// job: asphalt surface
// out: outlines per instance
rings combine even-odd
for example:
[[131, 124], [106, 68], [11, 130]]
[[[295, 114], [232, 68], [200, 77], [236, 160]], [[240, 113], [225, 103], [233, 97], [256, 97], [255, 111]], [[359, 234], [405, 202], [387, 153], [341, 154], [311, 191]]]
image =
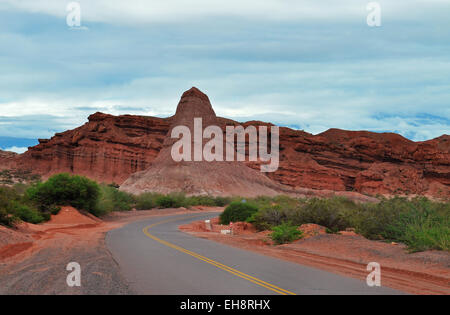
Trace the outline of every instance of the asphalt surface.
[[[12, 265], [4, 265], [0, 264], [0, 295], [123, 295], [136, 294], [128, 287], [128, 281], [123, 277], [120, 269], [111, 256], [111, 254], [105, 247], [103, 243], [93, 247], [92, 246], [48, 248], [42, 250], [23, 261]], [[69, 262], [78, 262], [81, 266], [81, 287], [68, 287], [66, 280], [69, 273], [66, 268]]]
[[119, 229], [108, 232], [106, 239], [107, 246], [120, 268], [131, 289], [138, 294], [220, 295], [315, 294], [401, 294], [401, 292], [385, 287], [368, 287], [364, 279], [360, 280], [349, 278], [312, 268], [247, 251], [196, 237], [179, 231], [177, 226], [194, 221], [216, 217], [217, 213], [209, 214], [192, 214], [150, 219], [129, 224]]

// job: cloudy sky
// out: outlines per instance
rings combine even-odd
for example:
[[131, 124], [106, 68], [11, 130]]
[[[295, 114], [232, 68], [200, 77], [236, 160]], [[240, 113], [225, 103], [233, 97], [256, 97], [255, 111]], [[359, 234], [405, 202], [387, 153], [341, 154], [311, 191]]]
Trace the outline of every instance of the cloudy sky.
[[256, 119], [268, 121], [317, 134], [330, 128], [396, 132], [415, 141], [427, 140], [450, 132], [450, 0], [378, 0], [381, 8], [381, 27], [369, 27], [367, 23], [367, 0], [224, 0], [78, 0], [81, 10], [81, 26], [74, 29], [67, 24], [68, 0], [0, 0], [0, 148], [21, 151], [25, 147], [36, 143], [36, 138], [47, 138], [58, 132], [77, 127], [87, 121], [87, 115], [99, 111], [115, 114], [136, 114], [166, 116], [173, 115], [181, 93], [194, 85], [208, 94], [218, 115], [242, 121]]

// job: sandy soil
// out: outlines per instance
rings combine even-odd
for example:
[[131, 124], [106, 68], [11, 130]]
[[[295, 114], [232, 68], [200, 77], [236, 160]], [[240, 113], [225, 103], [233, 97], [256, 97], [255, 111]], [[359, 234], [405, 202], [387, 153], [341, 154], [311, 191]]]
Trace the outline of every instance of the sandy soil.
[[[82, 213], [71, 207], [63, 207], [58, 215], [52, 217], [49, 222], [38, 225], [23, 223], [13, 229], [0, 228], [0, 294], [132, 294], [125, 280], [121, 275], [119, 267], [105, 246], [104, 239], [107, 231], [120, 227], [130, 222], [156, 216], [163, 216], [204, 211], [213, 211], [218, 209], [201, 207], [191, 210], [183, 209], [172, 209], [137, 211], [114, 213], [100, 220], [86, 213]], [[67, 272], [66, 267], [69, 262], [78, 262], [82, 269], [82, 287], [69, 288], [66, 283]]]
[[218, 219], [212, 221], [212, 231], [206, 230], [205, 222], [199, 221], [179, 227], [181, 231], [200, 237], [271, 256], [297, 263], [314, 267], [331, 272], [364, 280], [369, 273], [366, 269], [368, 262], [378, 262], [381, 266], [382, 285], [413, 294], [441, 294], [450, 295], [450, 253], [439, 251], [429, 251], [411, 254], [406, 251], [406, 246], [399, 244], [391, 244], [383, 242], [367, 240], [351, 231], [345, 231], [340, 234], [326, 234], [325, 229], [314, 225], [305, 225], [301, 227], [307, 237], [303, 239], [290, 244], [275, 246], [269, 238], [268, 231], [258, 232], [248, 223], [239, 222], [233, 224], [233, 235], [223, 235], [219, 232], [230, 227], [218, 225]]

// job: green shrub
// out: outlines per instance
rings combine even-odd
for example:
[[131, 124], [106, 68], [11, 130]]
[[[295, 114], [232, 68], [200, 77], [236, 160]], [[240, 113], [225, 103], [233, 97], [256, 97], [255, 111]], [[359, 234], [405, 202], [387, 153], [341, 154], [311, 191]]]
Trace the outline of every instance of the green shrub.
[[0, 225], [11, 226], [16, 222], [21, 219], [15, 214], [14, 209], [15, 205], [19, 204], [22, 198], [20, 194], [18, 194], [16, 190], [12, 188], [8, 187], [0, 187]]
[[2, 186], [0, 186], [0, 209], [8, 209], [10, 206], [11, 202], [21, 200], [21, 195], [14, 189], [10, 187]]
[[100, 196], [100, 189], [97, 183], [83, 176], [64, 174], [65, 173], [51, 176], [45, 183], [38, 183], [29, 188], [26, 192], [27, 197], [38, 205], [42, 211], [47, 211], [47, 209], [54, 205], [70, 205], [78, 209], [86, 210], [91, 212], [95, 212], [99, 196]]
[[15, 215], [25, 222], [36, 224], [43, 222], [45, 220], [49, 221], [48, 220], [50, 219], [50, 215], [48, 213], [45, 217], [40, 213], [36, 210], [29, 207], [25, 205], [16, 205], [14, 211]]
[[216, 201], [214, 197], [208, 196], [192, 196], [187, 198], [187, 204], [190, 206], [216, 206]]
[[440, 203], [432, 202], [425, 198], [416, 198], [407, 203], [409, 207], [409, 211], [403, 211], [399, 213], [396, 219], [388, 223], [382, 233], [385, 238], [395, 240], [407, 244], [410, 251], [421, 251], [431, 249], [450, 251], [450, 203]]
[[14, 191], [18, 194], [21, 195], [23, 195], [30, 186], [30, 185], [25, 184], [21, 183], [16, 183], [13, 187]]
[[156, 207], [157, 206], [156, 199], [157, 199], [159, 195], [154, 193], [143, 193], [143, 194], [136, 196], [136, 204], [135, 206], [137, 210], [148, 210]]
[[231, 203], [231, 198], [227, 197], [216, 197], [214, 198], [215, 204], [215, 206], [219, 207], [223, 207]]
[[403, 197], [396, 197], [388, 199], [380, 197], [379, 203], [356, 203], [348, 199], [340, 197], [325, 199], [314, 198], [310, 199], [296, 199], [287, 197], [277, 198], [260, 197], [251, 201], [258, 204], [260, 210], [252, 215], [248, 220], [254, 224], [259, 230], [269, 230], [276, 226], [288, 222], [297, 225], [308, 223], [315, 223], [326, 227], [329, 233], [334, 233], [349, 227], [355, 228], [356, 232], [371, 240], [387, 240], [405, 243], [411, 251], [419, 251], [431, 249], [444, 250], [449, 250], [450, 236], [450, 203], [436, 202], [431, 201], [426, 198], [414, 198], [410, 200]]
[[97, 205], [94, 211], [97, 215], [103, 215], [110, 212], [115, 211], [127, 211], [131, 210], [134, 203], [134, 198], [131, 194], [124, 192], [120, 191], [112, 185], [100, 185], [100, 197], [98, 201]]
[[282, 206], [278, 205], [274, 205], [264, 204], [260, 209], [247, 219], [247, 222], [252, 223], [256, 229], [261, 230], [270, 230], [272, 227], [277, 226], [288, 220], [287, 212]]
[[351, 226], [346, 216], [344, 215], [344, 211], [347, 211], [359, 208], [356, 204], [348, 199], [340, 197], [333, 197], [335, 198], [325, 199], [313, 198], [305, 202], [289, 219], [295, 224], [299, 225], [308, 223], [312, 223], [327, 227], [332, 231], [337, 232]]
[[223, 197], [203, 196], [192, 196], [186, 198], [186, 206], [209, 206], [213, 207], [215, 206], [222, 207], [230, 203], [231, 199], [227, 197]]
[[4, 209], [0, 208], [0, 225], [11, 226], [14, 224], [14, 223], [18, 218], [10, 214]]
[[188, 207], [187, 200], [184, 194], [180, 193], [172, 193], [168, 195], [161, 195], [156, 198], [156, 205], [161, 208], [171, 208]]
[[56, 215], [60, 212], [61, 208], [60, 206], [53, 205], [48, 208], [50, 214], [52, 215]]
[[136, 197], [136, 210], [142, 210], [151, 209], [156, 207], [165, 208], [173, 208], [184, 207], [188, 208], [194, 206], [223, 206], [229, 203], [231, 199], [224, 197], [200, 196], [193, 196], [187, 197], [182, 193], [174, 193], [167, 195], [163, 195], [155, 193], [144, 193]]
[[222, 213], [220, 216], [220, 224], [228, 224], [231, 222], [238, 222], [245, 221], [258, 211], [258, 208], [254, 205], [247, 202], [246, 203], [242, 202], [232, 202]]
[[292, 225], [289, 223], [284, 223], [272, 228], [272, 232], [270, 235], [271, 239], [276, 243], [274, 244], [280, 244], [289, 243], [301, 238], [302, 236], [302, 232], [297, 229], [297, 226]]
[[160, 196], [156, 198], [156, 205], [161, 208], [171, 208], [175, 207], [175, 200], [169, 196]]
[[343, 212], [345, 211], [351, 211], [358, 208], [356, 204], [349, 200], [344, 198], [338, 197], [327, 199], [311, 198], [313, 199], [297, 199], [284, 196], [280, 196], [272, 199], [264, 200], [261, 198], [257, 198], [257, 202], [261, 204], [260, 209], [251, 219], [256, 228], [260, 230], [267, 230], [286, 222], [291, 222], [295, 225], [299, 225], [309, 223], [315, 223], [326, 227], [335, 232], [351, 226]]

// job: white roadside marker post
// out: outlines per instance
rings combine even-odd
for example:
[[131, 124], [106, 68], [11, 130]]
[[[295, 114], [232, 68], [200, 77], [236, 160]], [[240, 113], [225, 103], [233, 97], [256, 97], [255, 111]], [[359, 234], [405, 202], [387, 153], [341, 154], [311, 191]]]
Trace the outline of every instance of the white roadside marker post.
[[206, 230], [210, 231], [212, 230], [211, 221], [209, 220], [205, 220], [205, 226]]

